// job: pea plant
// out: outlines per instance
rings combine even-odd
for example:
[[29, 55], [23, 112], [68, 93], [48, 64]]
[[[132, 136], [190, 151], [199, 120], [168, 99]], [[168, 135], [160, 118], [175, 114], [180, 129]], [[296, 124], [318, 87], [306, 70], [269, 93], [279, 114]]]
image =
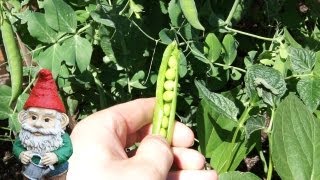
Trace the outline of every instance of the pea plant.
[[194, 131], [197, 143], [193, 146], [204, 155], [210, 167], [218, 171], [220, 179], [320, 179], [320, 32], [319, 28], [320, 2], [315, 0], [296, 1], [282, 0], [255, 1], [251, 0], [218, 1], [206, 0], [160, 0], [156, 1], [138, 0], [23, 0], [0, 0], [0, 16], [2, 41], [6, 54], [6, 62], [0, 65], [10, 74], [10, 82], [0, 84], [0, 117], [2, 121], [0, 138], [4, 141], [11, 141], [19, 130], [17, 115], [24, 102], [40, 68], [47, 68], [51, 70], [58, 84], [60, 92], [68, 108], [68, 113], [74, 121], [78, 121], [97, 111], [119, 103], [142, 97], [156, 96], [157, 101], [154, 116], [153, 133], [163, 135], [170, 142], [174, 119], [181, 121]]

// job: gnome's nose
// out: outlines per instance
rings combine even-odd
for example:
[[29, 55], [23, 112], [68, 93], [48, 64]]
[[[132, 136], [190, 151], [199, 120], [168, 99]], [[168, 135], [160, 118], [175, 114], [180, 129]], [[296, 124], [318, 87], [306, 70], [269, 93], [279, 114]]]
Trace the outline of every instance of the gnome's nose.
[[42, 128], [42, 123], [40, 119], [37, 119], [34, 123], [34, 127], [38, 128]]

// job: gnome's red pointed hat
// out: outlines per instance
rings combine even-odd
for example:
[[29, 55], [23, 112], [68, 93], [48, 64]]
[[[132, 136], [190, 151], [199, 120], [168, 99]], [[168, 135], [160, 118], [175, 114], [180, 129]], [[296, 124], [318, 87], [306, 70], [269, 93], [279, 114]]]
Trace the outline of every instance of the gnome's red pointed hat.
[[24, 106], [24, 109], [28, 109], [30, 107], [34, 107], [50, 109], [56, 110], [60, 112], [65, 113], [65, 108], [63, 103], [59, 96], [56, 84], [54, 80], [50, 71], [51, 70], [45, 69], [41, 69], [43, 70], [40, 70], [38, 75], [38, 79], [35, 85], [31, 91], [30, 95], [26, 102]]

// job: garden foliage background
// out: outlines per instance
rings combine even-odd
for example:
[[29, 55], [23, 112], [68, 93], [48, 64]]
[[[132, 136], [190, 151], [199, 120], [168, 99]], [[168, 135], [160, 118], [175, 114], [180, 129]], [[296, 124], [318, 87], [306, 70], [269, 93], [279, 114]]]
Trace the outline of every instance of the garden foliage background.
[[[14, 30], [23, 62], [23, 67], [9, 65], [17, 60], [7, 58], [1, 63], [0, 110], [1, 127], [0, 144], [12, 140], [20, 128], [17, 117], [40, 68], [51, 69], [72, 120], [71, 129], [76, 122], [97, 111], [119, 103], [142, 97], [155, 96], [156, 79], [163, 51], [168, 44], [176, 39], [182, 52], [181, 57], [178, 102], [176, 115], [179, 120], [193, 129], [198, 143], [194, 147], [206, 156], [208, 162], [220, 175], [220, 179], [262, 179], [320, 179], [320, 32], [319, 28], [320, 0], [237, 0], [233, 1], [221, 0], [157, 0], [153, 1], [141, 0], [46, 0], [42, 1], [30, 0], [1, 0], [1, 24], [2, 38], [5, 40], [3, 22], [7, 18]], [[9, 46], [4, 43], [1, 54], [5, 56], [3, 49]], [[23, 78], [17, 77], [19, 71], [23, 72]], [[244, 174], [239, 171], [249, 171]]]

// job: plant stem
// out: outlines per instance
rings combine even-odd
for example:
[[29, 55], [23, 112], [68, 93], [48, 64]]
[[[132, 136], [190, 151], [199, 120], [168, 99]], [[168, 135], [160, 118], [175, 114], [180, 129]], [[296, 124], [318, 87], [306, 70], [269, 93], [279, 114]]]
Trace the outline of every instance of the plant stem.
[[239, 131], [243, 126], [243, 125], [247, 119], [248, 119], [250, 110], [253, 108], [250, 104], [249, 106], [246, 107], [239, 120], [239, 125], [238, 125], [234, 134], [232, 140], [231, 144], [234, 144], [238, 135]]
[[[26, 93], [26, 91], [30, 89], [30, 88], [37, 78], [36, 77], [32, 79], [32, 80], [21, 94], [21, 95]], [[14, 108], [13, 113], [15, 113], [17, 108], [17, 103]]]
[[244, 35], [258, 39], [265, 40], [265, 41], [269, 41], [273, 42], [275, 40], [272, 38], [270, 38], [257, 35], [245, 32], [231, 28], [227, 26], [225, 26], [225, 30], [226, 29], [233, 32]]
[[[271, 180], [272, 177], [273, 167], [272, 159], [271, 150], [272, 139], [269, 137], [268, 136], [269, 144], [269, 163], [268, 167], [267, 180]], [[269, 134], [270, 136], [270, 133]]]
[[267, 180], [271, 180], [272, 176], [273, 167], [272, 160], [271, 148], [272, 144], [272, 140], [271, 136], [272, 132], [272, 128], [275, 112], [275, 107], [272, 107], [271, 110], [271, 116], [269, 125], [267, 130], [269, 145], [269, 162], [267, 176]]
[[259, 149], [259, 155], [261, 160], [263, 164], [264, 173], [267, 173], [268, 169], [268, 166], [264, 155], [262, 149]]
[[272, 128], [273, 122], [275, 111], [275, 107], [272, 107], [271, 110], [271, 116], [269, 125], [267, 130], [268, 136], [270, 133]]
[[12, 130], [10, 128], [6, 127], [1, 127], [0, 125], [0, 129], [8, 130]]
[[166, 46], [166, 44], [158, 39], [158, 40], [152, 37], [142, 30], [140, 26], [139, 25], [135, 23], [135, 21], [129, 19], [129, 21], [141, 31], [141, 33], [142, 33], [148, 38], [151, 40], [155, 41], [156, 42], [157, 41], [162, 44], [165, 44]]
[[246, 73], [246, 69], [245, 71], [244, 69], [233, 66], [223, 64], [219, 63], [213, 63], [218, 66], [230, 68], [235, 69], [241, 72]]
[[64, 36], [60, 39], [56, 42], [58, 43], [63, 42], [65, 40], [70, 38], [74, 36], [75, 35], [68, 35]]
[[142, 84], [145, 85], [146, 84], [149, 78], [151, 72], [151, 68], [153, 63], [154, 58], [156, 49], [159, 41], [156, 41], [154, 50], [153, 51], [151, 60], [148, 72], [145, 82]]
[[226, 20], [225, 21], [226, 25], [228, 25], [230, 23], [234, 13], [240, 1], [241, 0], [235, 0], [233, 5]]
[[229, 169], [232, 161], [233, 161], [234, 153], [234, 149], [237, 149], [235, 145], [236, 140], [238, 136], [239, 132], [243, 126], [243, 125], [248, 118], [249, 117], [249, 113], [250, 111], [253, 107], [250, 103], [249, 106], [246, 107], [239, 120], [239, 123], [236, 129], [231, 142], [231, 146], [234, 147], [230, 153], [227, 164], [227, 169]]
[[129, 4], [129, 0], [128, 0], [125, 6], [119, 13], [119, 15], [122, 15], [127, 8]]
[[292, 75], [285, 78], [285, 80], [293, 78], [301, 78], [311, 76], [313, 76], [313, 73], [308, 73], [310, 74], [305, 74], [297, 75], [299, 74], [295, 75]]
[[81, 28], [77, 31], [77, 34], [80, 34], [81, 33], [90, 27], [91, 27], [91, 24], [90, 23], [85, 26]]

